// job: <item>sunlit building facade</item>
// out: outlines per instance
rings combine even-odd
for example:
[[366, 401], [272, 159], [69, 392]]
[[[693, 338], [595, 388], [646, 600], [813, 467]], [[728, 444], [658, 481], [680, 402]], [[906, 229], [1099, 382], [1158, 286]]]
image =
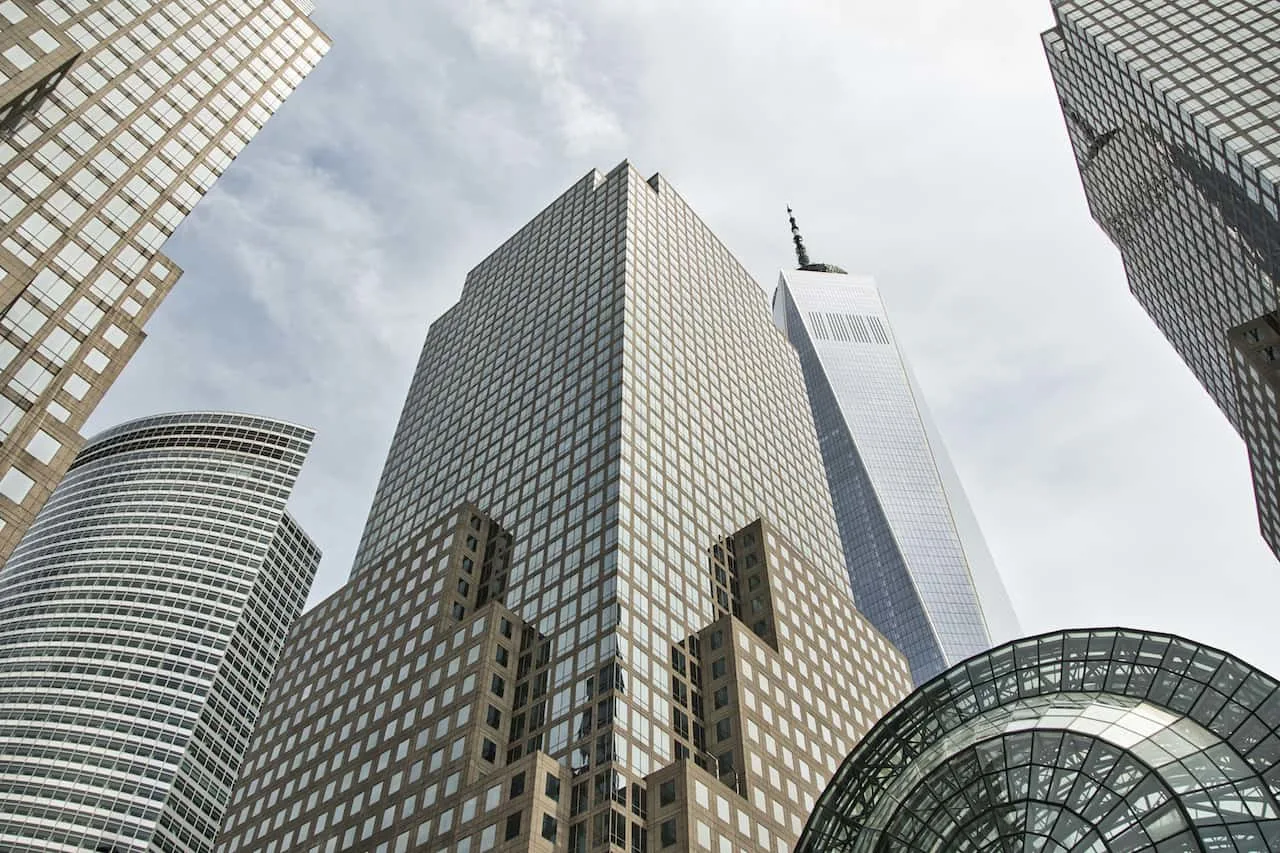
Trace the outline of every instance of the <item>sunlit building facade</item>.
[[810, 807], [842, 756], [911, 686], [904, 658], [854, 608], [797, 357], [771, 321], [757, 285], [661, 175], [646, 179], [625, 163], [608, 173], [590, 172], [469, 273], [459, 302], [432, 323], [347, 585], [300, 619], [273, 684], [219, 841], [218, 850], [503, 851], [791, 851]]
[[[1252, 371], [1246, 361], [1273, 358], [1270, 350], [1255, 345], [1280, 296], [1280, 2], [1184, 0], [1054, 0], [1055, 27], [1042, 37], [1091, 214], [1120, 251], [1132, 292], [1248, 445], [1262, 530], [1273, 551], [1280, 555], [1280, 494], [1276, 490], [1276, 406], [1253, 395], [1249, 384], [1272, 371]], [[1237, 329], [1245, 354], [1233, 350], [1232, 330]]]
[[80, 428], [144, 338], [143, 325], [182, 273], [160, 250], [168, 236], [327, 50], [328, 38], [310, 21], [308, 0], [37, 0], [0, 0], [0, 562], [7, 557], [81, 446]]
[[921, 684], [955, 663], [1020, 634], [1008, 596], [896, 337], [875, 282], [868, 278], [849, 275], [830, 265], [806, 264], [807, 268], [782, 272], [773, 300], [774, 320], [796, 348], [805, 379], [856, 606], [909, 658], [915, 683]]
[[15, 853], [209, 851], [284, 639], [305, 601], [321, 555], [286, 511], [286, 503], [313, 436], [306, 428], [246, 415], [195, 413], [150, 417], [115, 427], [89, 440], [0, 574], [0, 849]]

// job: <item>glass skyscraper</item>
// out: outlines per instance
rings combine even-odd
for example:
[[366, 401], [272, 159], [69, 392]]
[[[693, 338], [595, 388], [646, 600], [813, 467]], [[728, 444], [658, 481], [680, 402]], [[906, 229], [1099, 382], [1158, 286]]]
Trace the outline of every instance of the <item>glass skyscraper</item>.
[[847, 758], [816, 808], [795, 853], [870, 853], [884, 851], [1050, 851], [1061, 853], [1202, 853], [1206, 851], [1280, 851], [1280, 686], [1273, 677], [1224, 652], [1177, 636], [1117, 628], [1057, 632], [1015, 641], [970, 660], [921, 687], [881, 721]]
[[281, 647], [306, 598], [321, 555], [284, 507], [313, 436], [306, 428], [246, 415], [195, 413], [150, 417], [117, 426], [89, 440], [0, 574], [0, 850], [35, 853], [62, 851], [209, 851]]
[[828, 265], [810, 264], [800, 242], [803, 268], [782, 273], [773, 299], [774, 318], [799, 354], [855, 601], [859, 609], [908, 657], [916, 684], [921, 684], [950, 666], [1019, 633], [1010, 602], [915, 381], [899, 347], [875, 282]]
[[0, 0], [0, 564], [10, 553], [84, 442], [79, 430], [144, 338], [143, 326], [182, 272], [159, 249], [216, 179], [319, 60], [330, 43], [308, 17], [313, 5], [305, 0]]
[[810, 806], [843, 755], [910, 687], [905, 659], [854, 608], [799, 364], [759, 298], [759, 287], [662, 176], [646, 179], [625, 163], [608, 173], [590, 172], [469, 273], [459, 302], [431, 325], [347, 585], [300, 619], [280, 664], [219, 841], [218, 850], [502, 851], [670, 850], [791, 851]]
[[1280, 555], [1280, 495], [1277, 472], [1279, 410], [1276, 405], [1275, 348], [1271, 345], [1280, 276], [1280, 2], [1188, 0], [1054, 0], [1055, 27], [1042, 37], [1091, 214], [1121, 252], [1131, 290], [1248, 445], [1263, 535]]

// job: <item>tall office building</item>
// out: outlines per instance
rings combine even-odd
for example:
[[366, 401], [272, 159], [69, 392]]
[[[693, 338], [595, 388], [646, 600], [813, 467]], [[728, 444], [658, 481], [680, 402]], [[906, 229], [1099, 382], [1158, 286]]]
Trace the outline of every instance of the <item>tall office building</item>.
[[0, 850], [48, 853], [55, 851], [209, 851], [284, 639], [305, 601], [321, 555], [284, 509], [313, 434], [304, 428], [246, 415], [194, 413], [143, 418], [111, 429], [89, 440], [0, 574]]
[[1054, 0], [1055, 27], [1042, 37], [1092, 216], [1120, 250], [1132, 291], [1248, 445], [1264, 537], [1280, 556], [1280, 510], [1276, 463], [1280, 414], [1275, 403], [1274, 347], [1264, 340], [1275, 323], [1280, 269], [1280, 2], [1213, 2], [1198, 0]]
[[0, 0], [0, 564], [8, 556], [83, 443], [79, 430], [144, 337], [143, 325], [182, 273], [159, 249], [202, 195], [326, 51], [329, 41], [308, 18], [312, 4], [303, 0]]
[[952, 665], [1019, 633], [1009, 599], [913, 376], [898, 345], [876, 285], [871, 279], [849, 275], [837, 266], [810, 262], [793, 216], [791, 223], [801, 268], [782, 272], [773, 300], [774, 320], [799, 353], [855, 601], [859, 609], [908, 657], [915, 682], [920, 685]]
[[910, 687], [904, 658], [854, 608], [797, 359], [761, 304], [758, 286], [660, 175], [645, 180], [625, 162], [607, 175], [592, 171], [470, 272], [458, 302], [429, 331], [348, 583], [300, 620], [278, 670], [219, 841], [219, 851], [376, 851], [791, 850], [811, 804], [849, 746]]

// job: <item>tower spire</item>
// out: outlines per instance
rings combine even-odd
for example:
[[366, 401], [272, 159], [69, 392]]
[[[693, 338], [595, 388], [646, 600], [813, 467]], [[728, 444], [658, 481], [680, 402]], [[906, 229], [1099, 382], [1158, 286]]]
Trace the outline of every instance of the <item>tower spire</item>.
[[792, 208], [788, 204], [787, 208], [793, 240], [798, 261], [801, 268], [810, 265], [810, 260], [797, 224]]
[[823, 263], [813, 263], [809, 256], [792, 209], [788, 204], [787, 209], [797, 259], [799, 264], [798, 269], [803, 271], [842, 274], [846, 274], [844, 270], [837, 266]]

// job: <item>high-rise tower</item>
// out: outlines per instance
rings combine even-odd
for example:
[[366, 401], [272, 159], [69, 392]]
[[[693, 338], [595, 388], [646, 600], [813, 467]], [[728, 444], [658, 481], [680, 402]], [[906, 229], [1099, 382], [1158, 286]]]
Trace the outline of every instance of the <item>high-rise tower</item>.
[[328, 38], [309, 20], [310, 0], [0, 0], [0, 564], [8, 556], [81, 446], [80, 429], [144, 337], [143, 326], [182, 272], [158, 249], [204, 193], [327, 50]]
[[854, 608], [796, 355], [771, 323], [754, 282], [661, 176], [646, 180], [625, 163], [607, 175], [591, 172], [470, 272], [458, 303], [432, 325], [397, 429], [351, 577], [345, 587], [302, 618], [284, 655], [223, 829], [219, 851], [318, 849], [482, 851], [697, 850], [790, 851], [812, 803], [841, 756], [910, 685], [905, 660]]
[[1264, 538], [1280, 556], [1280, 497], [1276, 464], [1280, 451], [1274, 343], [1280, 262], [1280, 0], [1223, 4], [1207, 0], [1054, 0], [1055, 27], [1042, 37], [1092, 216], [1120, 250], [1133, 293], [1248, 445]]
[[0, 574], [0, 849], [17, 853], [94, 850], [122, 852], [210, 850], [280, 649], [308, 594], [321, 554], [284, 509], [313, 435], [305, 428], [246, 415], [195, 413], [147, 417], [108, 430], [89, 440]]
[[957, 662], [1019, 634], [1012, 607], [918, 387], [900, 349], [875, 283], [829, 264], [811, 263], [792, 217], [792, 226], [800, 268], [782, 273], [773, 300], [774, 318], [799, 354], [855, 600], [859, 609], [907, 655], [916, 684], [921, 684]]

